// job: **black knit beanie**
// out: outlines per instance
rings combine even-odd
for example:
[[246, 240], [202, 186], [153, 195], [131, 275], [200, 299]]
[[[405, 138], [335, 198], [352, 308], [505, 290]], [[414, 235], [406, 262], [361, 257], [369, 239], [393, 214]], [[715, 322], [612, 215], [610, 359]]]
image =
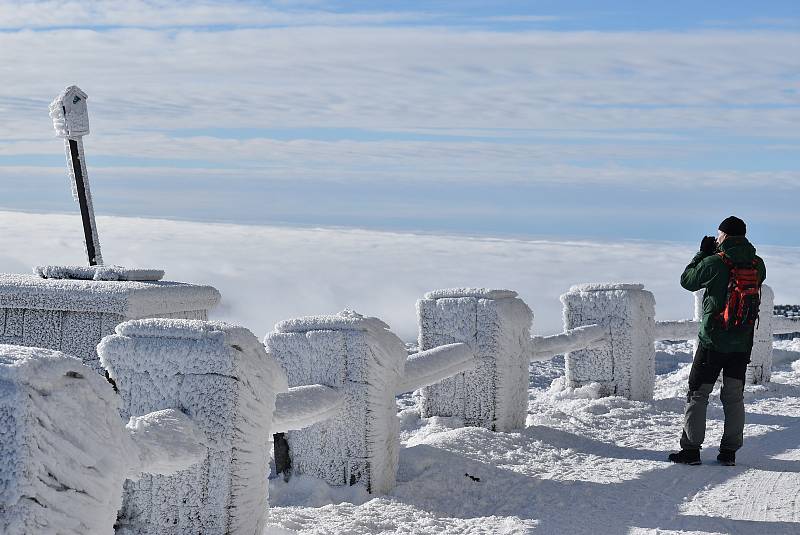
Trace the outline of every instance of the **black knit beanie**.
[[746, 233], [746, 225], [744, 221], [734, 216], [730, 216], [721, 222], [718, 228], [727, 235], [732, 236], [744, 236]]

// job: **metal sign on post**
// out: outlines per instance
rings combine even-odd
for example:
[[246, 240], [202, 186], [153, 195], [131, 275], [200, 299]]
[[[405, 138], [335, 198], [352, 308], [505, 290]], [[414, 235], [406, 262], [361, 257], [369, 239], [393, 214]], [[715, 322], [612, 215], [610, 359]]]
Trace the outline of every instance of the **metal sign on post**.
[[60, 93], [49, 106], [49, 114], [52, 119], [57, 136], [64, 138], [65, 149], [68, 165], [68, 171], [71, 177], [73, 196], [79, 204], [83, 225], [87, 256], [90, 266], [103, 265], [85, 161], [82, 137], [89, 134], [88, 110], [86, 105], [87, 95], [78, 86], [70, 86]]

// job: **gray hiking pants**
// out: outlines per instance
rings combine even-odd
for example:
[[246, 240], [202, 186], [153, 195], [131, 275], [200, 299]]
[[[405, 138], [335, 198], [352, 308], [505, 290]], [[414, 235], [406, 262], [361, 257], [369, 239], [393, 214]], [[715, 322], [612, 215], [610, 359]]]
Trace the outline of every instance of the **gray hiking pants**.
[[689, 377], [689, 388], [685, 411], [684, 428], [680, 442], [681, 449], [701, 449], [705, 436], [708, 400], [721, 371], [723, 375], [723, 384], [720, 395], [725, 417], [723, 434], [720, 445], [720, 449], [735, 451], [742, 447], [745, 416], [743, 394], [746, 369], [750, 359], [750, 353], [720, 353], [698, 345]]

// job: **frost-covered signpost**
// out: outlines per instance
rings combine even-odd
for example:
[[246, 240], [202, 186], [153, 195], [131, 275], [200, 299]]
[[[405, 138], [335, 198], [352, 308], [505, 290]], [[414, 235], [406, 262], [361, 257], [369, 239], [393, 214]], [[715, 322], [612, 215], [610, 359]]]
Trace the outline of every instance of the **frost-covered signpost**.
[[219, 292], [211, 287], [162, 280], [165, 271], [156, 269], [132, 269], [114, 265], [104, 265], [101, 257], [83, 151], [82, 136], [89, 133], [85, 93], [75, 86], [69, 86], [50, 105], [49, 111], [57, 134], [65, 139], [69, 173], [73, 181], [73, 192], [81, 207], [89, 266], [41, 265], [34, 268], [34, 275], [0, 274], [0, 343], [53, 349], [77, 356], [100, 374], [105, 373], [99, 362], [96, 346], [104, 336], [114, 333], [115, 326], [123, 321], [152, 317], [166, 317], [205, 320], [220, 298]]
[[88, 95], [76, 86], [69, 86], [56, 97], [49, 107], [50, 113], [57, 136], [64, 138], [65, 151], [67, 156], [68, 172], [72, 180], [72, 186], [73, 196], [79, 204], [82, 219], [86, 249], [89, 265], [94, 266], [103, 264], [94, 213], [85, 160], [82, 137], [89, 134], [88, 108], [86, 104]]

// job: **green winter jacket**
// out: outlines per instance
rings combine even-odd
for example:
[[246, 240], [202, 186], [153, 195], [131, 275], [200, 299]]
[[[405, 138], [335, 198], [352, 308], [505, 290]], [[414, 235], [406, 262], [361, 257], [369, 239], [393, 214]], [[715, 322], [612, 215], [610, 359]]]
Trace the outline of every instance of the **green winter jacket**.
[[[693, 292], [705, 288], [702, 305], [703, 311], [698, 337], [702, 345], [719, 352], [751, 352], [753, 339], [753, 330], [736, 332], [723, 330], [716, 317], [725, 307], [730, 271], [718, 254], [708, 254], [701, 251], [696, 254], [681, 276], [681, 287]], [[754, 258], [762, 283], [766, 276], [766, 269], [763, 260], [756, 255], [756, 250], [744, 236], [729, 236], [719, 247], [717, 251], [724, 252], [735, 265], [750, 265]]]

